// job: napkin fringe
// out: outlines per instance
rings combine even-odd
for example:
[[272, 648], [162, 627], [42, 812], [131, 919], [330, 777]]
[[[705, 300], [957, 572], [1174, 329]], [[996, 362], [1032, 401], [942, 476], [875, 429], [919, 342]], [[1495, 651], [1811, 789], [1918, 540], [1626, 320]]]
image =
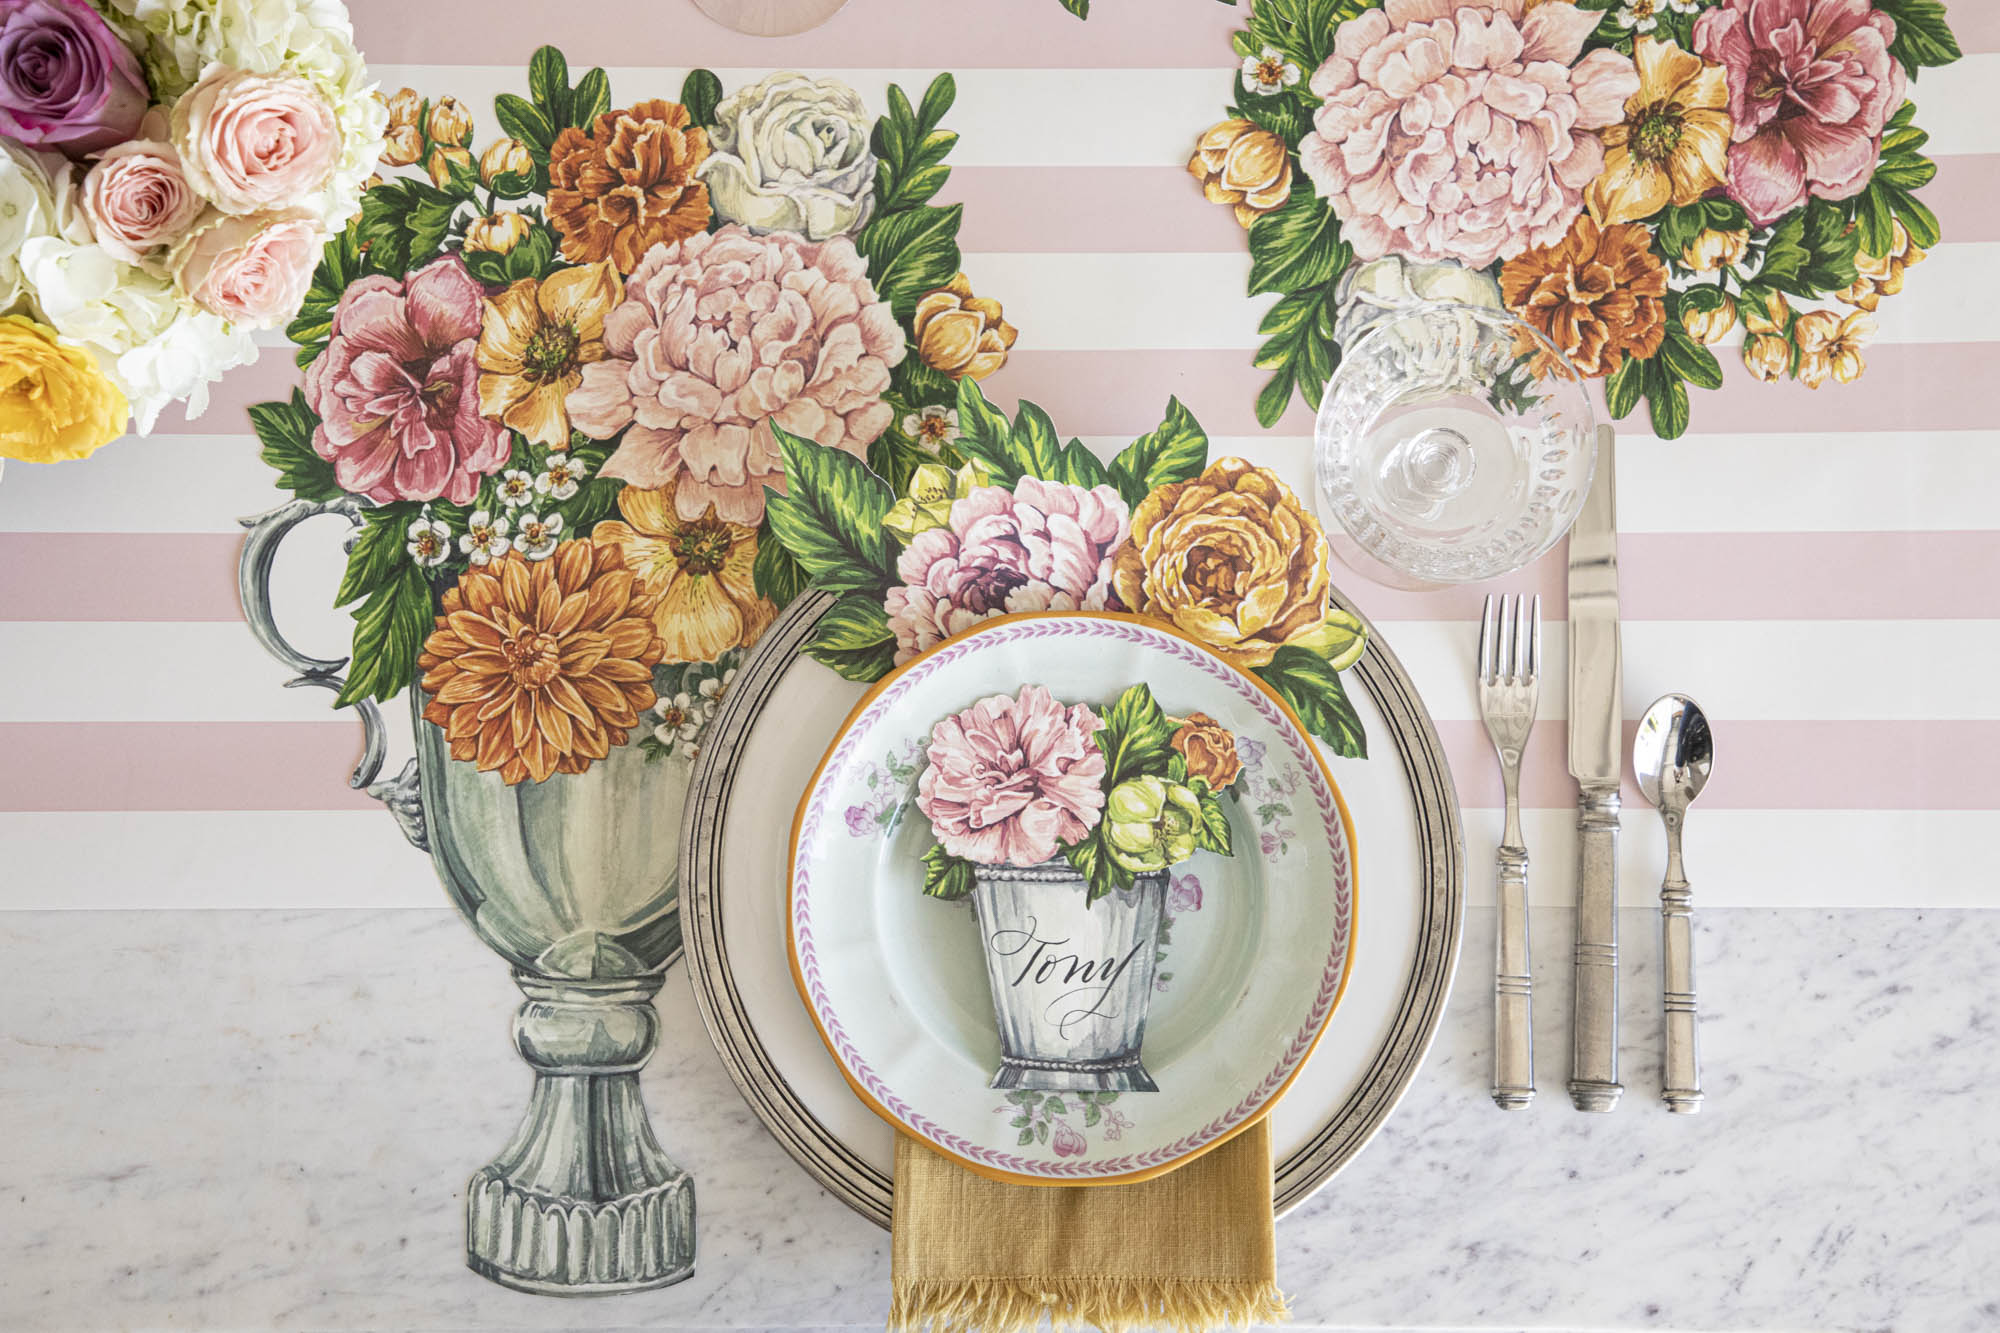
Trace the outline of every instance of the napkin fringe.
[[1053, 1333], [1074, 1333], [1093, 1328], [1106, 1333], [1130, 1333], [1142, 1329], [1161, 1329], [1176, 1333], [1205, 1333], [1218, 1328], [1282, 1322], [1291, 1318], [1286, 1299], [1275, 1283], [1212, 1279], [1081, 1277], [1024, 1281], [1016, 1278], [985, 1277], [956, 1280], [895, 1281], [888, 1324], [891, 1333], [1030, 1333], [1047, 1317]]

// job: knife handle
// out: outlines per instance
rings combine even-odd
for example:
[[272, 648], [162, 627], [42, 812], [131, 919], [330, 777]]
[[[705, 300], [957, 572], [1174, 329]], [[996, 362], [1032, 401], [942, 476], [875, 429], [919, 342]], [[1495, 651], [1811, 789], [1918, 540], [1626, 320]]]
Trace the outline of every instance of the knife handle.
[[1578, 809], [1578, 864], [1574, 966], [1573, 1063], [1568, 1087], [1576, 1109], [1588, 1112], [1614, 1111], [1624, 1088], [1618, 1083], [1618, 1029], [1617, 872], [1621, 798], [1616, 783], [1581, 788]]

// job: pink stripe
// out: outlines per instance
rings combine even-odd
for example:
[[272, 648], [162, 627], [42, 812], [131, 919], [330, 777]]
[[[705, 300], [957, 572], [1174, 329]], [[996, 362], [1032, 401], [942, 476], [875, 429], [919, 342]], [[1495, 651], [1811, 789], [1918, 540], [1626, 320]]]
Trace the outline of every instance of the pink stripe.
[[[0, 723], [0, 810], [338, 810], [370, 807], [369, 799], [344, 785], [359, 752], [359, 728], [345, 720], [322, 723]], [[1717, 719], [1730, 753], [1702, 800], [1705, 808], [2000, 810], [2000, 771], [1982, 758], [2000, 744], [2000, 722], [1746, 722]], [[1469, 808], [1497, 808], [1502, 802], [1490, 745], [1476, 720], [1439, 724], [1463, 803]], [[1536, 727], [1524, 773], [1523, 803], [1534, 809], [1572, 806], [1576, 789], [1567, 775], [1566, 726], [1548, 721]], [[1627, 777], [1626, 801], [1636, 807], [1642, 800]], [[1871, 757], [1866, 765], [1851, 761], [1857, 752]]]
[[[1869, 371], [1859, 384], [1810, 390], [1798, 384], [1759, 385], [1731, 358], [1725, 388], [1715, 393], [1694, 390], [1694, 430], [1706, 434], [1975, 430], [1992, 428], [1995, 415], [1985, 386], [1997, 360], [1995, 343], [1886, 345], [1868, 350]], [[1262, 434], [1253, 403], [1266, 378], [1244, 350], [1039, 351], [1019, 348], [987, 386], [989, 396], [1010, 406], [1017, 395], [1043, 405], [1068, 434], [1136, 435], [1156, 426], [1168, 396], [1179, 395], [1213, 436]], [[162, 434], [246, 431], [245, 410], [252, 403], [287, 397], [303, 378], [283, 349], [270, 348], [255, 365], [236, 371], [214, 388], [208, 412], [191, 423], [172, 408], [159, 421]], [[1295, 399], [1275, 433], [1308, 436], [1312, 430], [1312, 415]], [[1622, 426], [1633, 433], [1647, 431], [1642, 412]]]
[[2000, 212], [1993, 207], [1993, 201], [2000, 196], [2000, 154], [1945, 156], [1937, 159], [1938, 177], [1921, 193], [1924, 200], [1937, 214], [1946, 242], [1984, 242], [2000, 240]]
[[[2000, 531], [1944, 532], [1629, 534], [1621, 539], [1621, 592], [1624, 615], [1630, 620], [1649, 620], [2000, 619]], [[0, 534], [0, 566], [10, 573], [0, 584], [0, 620], [230, 622], [240, 619], [234, 574], [241, 538], [233, 534]], [[1487, 586], [1418, 593], [1384, 588], [1344, 571], [1340, 577], [1370, 617], [1386, 620], [1476, 620]], [[1564, 550], [1560, 548], [1507, 583], [1510, 591], [1541, 592], [1547, 619], [1564, 617]]]
[[[387, 64], [523, 64], [538, 40], [559, 40], [574, 67], [598, 64], [675, 67], [695, 62], [719, 67], [818, 68], [1170, 67], [1227, 69], [1229, 33], [1243, 25], [1242, 10], [1207, 0], [1097, 0], [1088, 23], [1072, 19], [1052, 0], [856, 0], [824, 26], [793, 38], [755, 39], [730, 31], [683, 4], [663, 12], [657, 0], [600, 0], [566, 7], [556, 19], [545, 0], [488, 0], [476, 13], [451, 5], [393, 0], [349, 0], [360, 45], [371, 61]], [[2000, 17], [1988, 0], [1951, 5], [1951, 24], [1966, 53], [2000, 51]]]
[[[1717, 718], [1715, 727], [1728, 755], [1702, 796], [1703, 808], [1769, 809], [2000, 810], [2000, 770], [1985, 759], [2000, 739], [2000, 723], [1980, 721], [1873, 722], [1733, 721]], [[1438, 724], [1462, 802], [1468, 808], [1500, 808], [1503, 804], [1497, 761], [1480, 722], [1468, 720]], [[1568, 773], [1566, 723], [1537, 724], [1524, 761], [1522, 803], [1529, 808], [1559, 808], [1575, 804], [1576, 788]], [[1622, 785], [1627, 808], [1645, 808], [1629, 770]], [[1626, 722], [1625, 748], [1628, 755], [1636, 722]]]
[[1220, 75], [1230, 63], [1229, 33], [1243, 25], [1243, 12], [1212, 0], [1100, 0], [1087, 24], [1071, 17], [1053, 0], [854, 0], [824, 26], [794, 37], [770, 39], [747, 37], [712, 21], [684, 2], [664, 10], [657, 0], [600, 0], [562, 7], [559, 17], [546, 0], [487, 0], [476, 11], [453, 5], [392, 0], [349, 0], [359, 44], [370, 61], [382, 64], [523, 64], [540, 40], [557, 41], [576, 71], [591, 65], [674, 67], [689, 65], [783, 69], [876, 68], [951, 69], [1029, 67], [1083, 68], [1216, 67]]

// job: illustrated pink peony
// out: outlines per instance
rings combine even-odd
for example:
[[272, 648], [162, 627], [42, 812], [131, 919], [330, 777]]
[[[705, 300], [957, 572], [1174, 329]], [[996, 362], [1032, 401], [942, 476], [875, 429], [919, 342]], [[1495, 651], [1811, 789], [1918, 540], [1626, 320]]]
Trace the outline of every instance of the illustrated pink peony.
[[1729, 153], [1727, 193], [1744, 206], [1755, 224], [1769, 225], [1813, 196], [1837, 201], [1861, 193], [1873, 175], [1885, 122], [1903, 102], [1905, 71], [1887, 49], [1897, 33], [1894, 20], [1863, 0], [1728, 0], [1703, 15], [1692, 32], [1697, 53], [1726, 68], [1734, 141]]
[[901, 554], [897, 568], [904, 584], [889, 590], [884, 604], [898, 640], [897, 662], [902, 662], [979, 621], [1001, 614], [1053, 610], [1102, 610], [1111, 605], [1112, 556], [1130, 537], [1130, 513], [1123, 499], [1109, 485], [1088, 489], [1024, 476], [1011, 493], [1004, 487], [981, 487], [953, 504], [948, 525], [919, 532]]
[[481, 477], [499, 469], [509, 457], [510, 441], [505, 428], [480, 416], [475, 350], [480, 330], [483, 291], [456, 255], [438, 259], [398, 281], [382, 275], [367, 275], [347, 287], [334, 310], [330, 343], [306, 371], [307, 403], [322, 419], [313, 436], [314, 451], [334, 463], [337, 484], [379, 502], [442, 499], [466, 505], [475, 498]]
[[1622, 121], [1625, 102], [1640, 86], [1633, 60], [1609, 49], [1578, 57], [1602, 13], [1561, 2], [1528, 7], [1527, 0], [1390, 0], [1340, 25], [1332, 53], [1309, 82], [1322, 104], [1299, 148], [1302, 166], [1342, 222], [1342, 234], [1363, 261], [1396, 253], [1421, 262], [1455, 260], [1475, 269], [1561, 239], [1584, 205], [1584, 191], [1604, 167], [1604, 148], [1594, 131]]
[[985, 698], [933, 726], [925, 770], [919, 780], [918, 804], [947, 854], [985, 865], [1035, 866], [1089, 835], [1102, 816], [1106, 762], [1093, 737], [1103, 722], [1085, 705], [1062, 706], [1042, 685], [1026, 685], [1015, 698], [1002, 694]]
[[754, 526], [763, 520], [765, 486], [783, 491], [782, 457], [771, 425], [861, 458], [894, 417], [882, 394], [906, 351], [903, 331], [868, 280], [866, 264], [846, 237], [814, 244], [789, 233], [757, 236], [734, 224], [650, 248], [627, 282], [624, 301], [605, 319], [606, 358], [586, 365], [566, 404], [574, 427], [599, 440], [627, 431], [600, 473], [650, 489], [674, 486], [679, 514], [698, 519], [712, 503], [723, 521]]

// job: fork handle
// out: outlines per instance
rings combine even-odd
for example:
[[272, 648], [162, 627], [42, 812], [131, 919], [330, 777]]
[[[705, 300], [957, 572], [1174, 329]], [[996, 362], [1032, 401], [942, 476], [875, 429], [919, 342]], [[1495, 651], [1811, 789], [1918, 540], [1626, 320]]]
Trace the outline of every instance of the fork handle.
[[1527, 1108], [1535, 1095], [1532, 1049], [1532, 988], [1526, 882], [1527, 854], [1523, 846], [1502, 844], [1496, 858], [1499, 912], [1496, 939], [1495, 980], [1495, 1050], [1492, 1096], [1499, 1108], [1511, 1110]]

